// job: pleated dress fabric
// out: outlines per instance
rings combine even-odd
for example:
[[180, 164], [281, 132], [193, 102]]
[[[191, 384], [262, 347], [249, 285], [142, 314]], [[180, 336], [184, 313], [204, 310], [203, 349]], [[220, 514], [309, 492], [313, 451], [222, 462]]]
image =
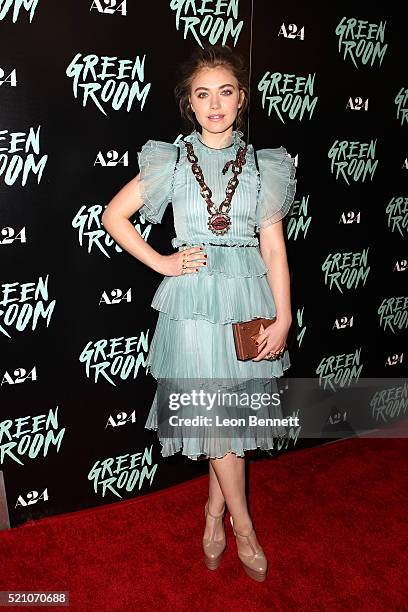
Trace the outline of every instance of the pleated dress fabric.
[[[231, 225], [226, 235], [216, 236], [208, 227], [207, 205], [200, 193], [200, 187], [192, 171], [184, 143], [180, 140], [177, 144], [149, 139], [139, 153], [140, 183], [143, 205], [138, 211], [151, 223], [160, 223], [168, 203], [172, 202], [175, 234], [171, 245], [179, 250], [202, 245], [207, 256], [207, 264], [191, 274], [165, 276], [155, 292], [151, 305], [159, 314], [146, 361], [147, 370], [157, 381], [157, 389], [144, 427], [156, 431], [162, 447], [161, 452], [164, 457], [180, 451], [191, 459], [222, 457], [230, 451], [243, 458], [246, 450], [274, 448], [274, 438], [284, 433], [284, 428], [272, 426], [244, 427], [169, 427], [169, 394], [200, 388], [207, 392], [234, 390], [245, 394], [262, 392], [272, 394], [278, 391], [276, 381], [291, 365], [287, 349], [277, 360], [239, 361], [236, 356], [232, 323], [262, 317], [273, 318], [277, 310], [267, 278], [267, 267], [261, 255], [257, 233], [260, 229], [280, 220], [288, 213], [295, 197], [296, 185], [294, 161], [284, 147], [257, 150], [259, 172], [256, 166], [252, 144], [248, 146], [246, 163], [243, 167], [230, 209]], [[212, 200], [217, 207], [224, 199], [228, 182], [233, 175], [231, 167], [223, 175], [222, 170], [228, 160], [234, 160], [239, 146], [245, 146], [242, 131], [233, 131], [232, 145], [221, 149], [212, 148], [203, 143], [200, 133], [195, 130], [185, 137], [193, 146], [206, 183], [212, 191]], [[281, 407], [272, 404], [254, 409], [232, 404], [228, 408], [215, 404], [215, 410], [186, 406], [177, 408], [177, 416], [187, 418], [200, 414], [210, 416], [217, 413], [232, 418], [253, 414], [258, 417], [273, 418], [282, 416]]]

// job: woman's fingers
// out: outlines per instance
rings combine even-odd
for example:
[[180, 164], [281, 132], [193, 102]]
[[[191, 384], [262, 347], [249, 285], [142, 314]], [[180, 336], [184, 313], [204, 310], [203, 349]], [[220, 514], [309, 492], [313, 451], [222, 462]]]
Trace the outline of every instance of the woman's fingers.
[[279, 357], [283, 352], [286, 346], [274, 347], [268, 340], [270, 337], [269, 332], [266, 331], [261, 333], [257, 336], [256, 342], [258, 347], [258, 355], [252, 361], [259, 361], [265, 358], [271, 359]]
[[266, 343], [264, 342], [267, 342], [268, 335], [264, 332], [258, 335], [255, 341], [257, 343], [258, 347], [260, 347]]
[[269, 359], [273, 359], [278, 357], [279, 355], [275, 353], [277, 353], [281, 352], [276, 349], [272, 349], [267, 347], [263, 347], [258, 353], [258, 354], [254, 359], [253, 357], [253, 361], [260, 361], [266, 358]]
[[187, 251], [189, 251], [188, 258], [193, 261], [197, 261], [201, 260], [205, 261], [206, 259], [206, 255], [201, 247], [192, 247], [192, 248]]
[[170, 255], [163, 256], [163, 260], [165, 261], [165, 266], [163, 266], [163, 273], [170, 276], [175, 276], [196, 273], [200, 266], [206, 265], [206, 255], [201, 247], [192, 247], [187, 249], [178, 251]]
[[192, 247], [181, 251], [182, 262], [184, 262], [184, 268], [182, 269], [182, 273], [192, 273], [197, 271], [197, 266], [202, 266], [206, 265], [206, 255], [201, 247]]

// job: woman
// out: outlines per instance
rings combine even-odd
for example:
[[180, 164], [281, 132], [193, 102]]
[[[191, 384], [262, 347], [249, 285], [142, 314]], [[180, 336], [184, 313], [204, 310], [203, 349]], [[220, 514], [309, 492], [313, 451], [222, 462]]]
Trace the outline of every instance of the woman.
[[[209, 494], [205, 509], [206, 524], [203, 539], [204, 558], [208, 569], [217, 569], [226, 545], [223, 517], [227, 505], [236, 540], [238, 555], [247, 574], [258, 581], [266, 579], [267, 560], [253, 528], [245, 494], [245, 451], [258, 448], [272, 449], [274, 429], [270, 427], [245, 428], [204, 426], [195, 428], [179, 425], [173, 429], [169, 425], [170, 417], [169, 398], [173, 392], [186, 388], [192, 379], [214, 389], [277, 390], [276, 379], [291, 365], [285, 343], [291, 322], [289, 274], [281, 220], [293, 202], [296, 186], [294, 162], [283, 147], [256, 151], [242, 139], [243, 117], [248, 105], [248, 75], [242, 59], [227, 46], [209, 46], [199, 50], [183, 67], [182, 77], [175, 91], [182, 117], [197, 127], [175, 145], [167, 142], [148, 140], [139, 153], [140, 173], [119, 191], [106, 208], [102, 218], [105, 227], [117, 243], [142, 262], [165, 276], [153, 298], [152, 307], [160, 311], [146, 365], [158, 382], [155, 397], [145, 426], [158, 431], [164, 457], [180, 451], [191, 459], [209, 459]], [[128, 219], [138, 210], [152, 223], [160, 222], [169, 201], [172, 201], [176, 234], [171, 243], [178, 251], [170, 255], [161, 255], [146, 243]], [[262, 330], [258, 337], [258, 356], [251, 360], [237, 360], [231, 323], [263, 317], [274, 318], [275, 322]], [[208, 408], [195, 413], [191, 406], [177, 407], [178, 416], [204, 415]], [[237, 415], [240, 407], [226, 408], [219, 403], [215, 406], [222, 414]], [[277, 417], [277, 410], [271, 405], [259, 409], [259, 415]]]

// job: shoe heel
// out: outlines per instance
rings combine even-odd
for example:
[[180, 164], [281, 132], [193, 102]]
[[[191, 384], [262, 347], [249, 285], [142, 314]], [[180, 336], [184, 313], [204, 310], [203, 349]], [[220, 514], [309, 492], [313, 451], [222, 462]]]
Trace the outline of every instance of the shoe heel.
[[[243, 535], [236, 532], [234, 528], [232, 516], [230, 514], [230, 520], [234, 535], [237, 537], [238, 536], [246, 539], [248, 543], [251, 547], [254, 553], [253, 555], [245, 555], [243, 559], [239, 552], [238, 555], [244, 570], [249, 577], [254, 580], [259, 582], [263, 582], [266, 578], [268, 566], [266, 558], [262, 548], [257, 551], [255, 550], [253, 542], [251, 545], [250, 537], [254, 530], [248, 535]], [[254, 569], [252, 566], [254, 563], [259, 564], [259, 559], [261, 558], [265, 566], [265, 570]]]

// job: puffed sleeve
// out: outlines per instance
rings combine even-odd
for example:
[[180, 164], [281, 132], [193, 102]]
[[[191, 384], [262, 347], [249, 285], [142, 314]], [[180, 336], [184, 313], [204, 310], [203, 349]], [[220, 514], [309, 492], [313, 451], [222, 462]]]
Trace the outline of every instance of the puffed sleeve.
[[143, 201], [143, 205], [138, 210], [150, 223], [160, 223], [164, 214], [167, 204], [172, 200], [173, 181], [178, 149], [177, 145], [161, 141], [152, 140], [148, 140], [142, 147], [140, 152], [137, 153], [140, 172], [140, 191]]
[[260, 187], [258, 195], [256, 222], [256, 226], [257, 230], [268, 226], [281, 220], [288, 212], [294, 200], [296, 189], [296, 182], [295, 175], [296, 169], [294, 160], [287, 152], [283, 146], [278, 148], [262, 149], [257, 152], [260, 177]]

